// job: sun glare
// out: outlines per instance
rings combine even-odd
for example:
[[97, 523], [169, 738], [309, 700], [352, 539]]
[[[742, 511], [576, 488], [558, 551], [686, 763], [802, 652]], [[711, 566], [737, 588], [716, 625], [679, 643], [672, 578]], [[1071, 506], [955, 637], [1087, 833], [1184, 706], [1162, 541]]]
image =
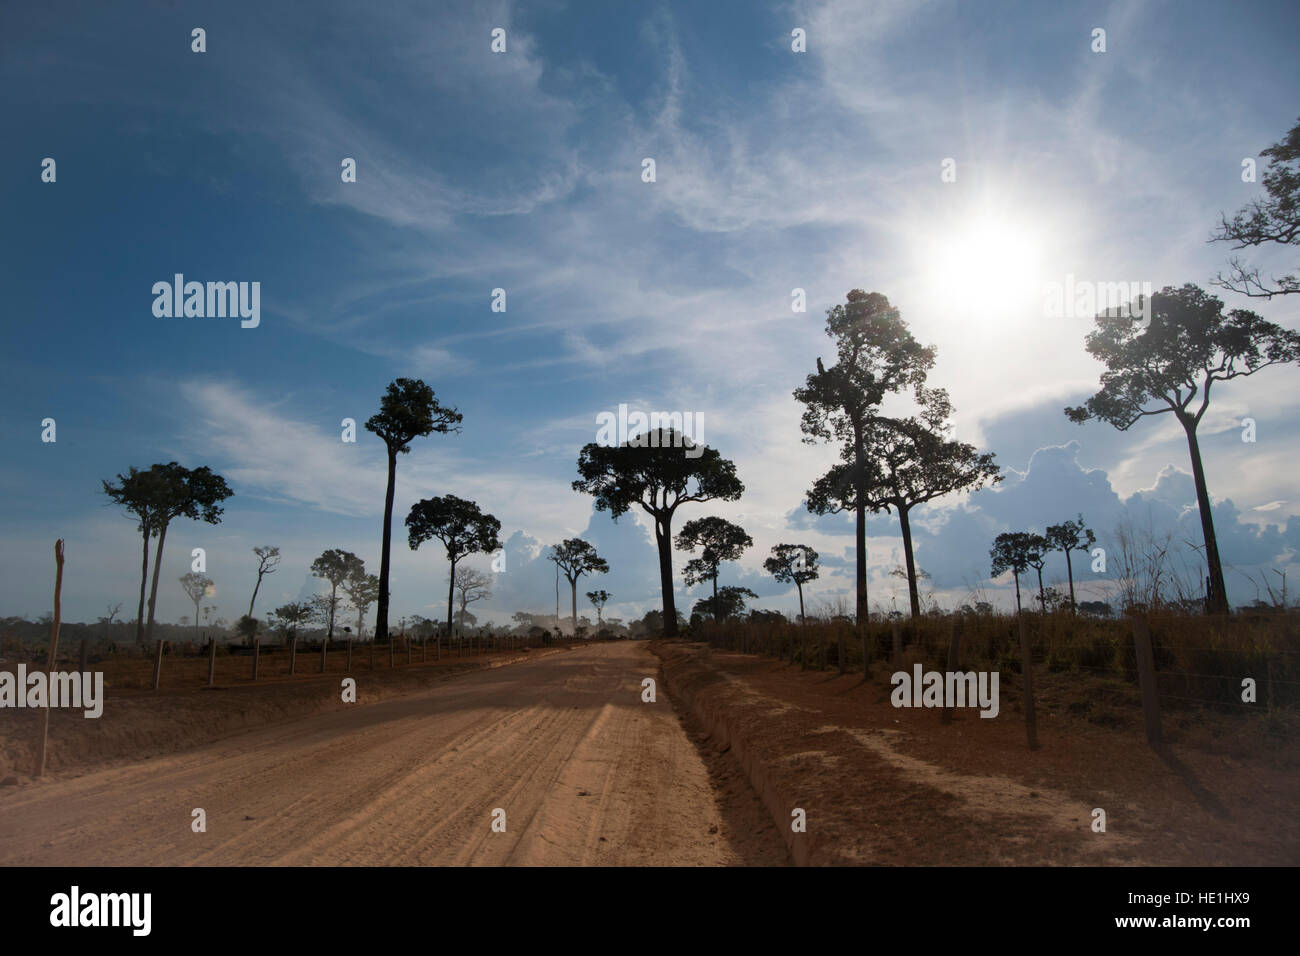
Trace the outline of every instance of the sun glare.
[[1041, 244], [1031, 231], [1009, 219], [986, 214], [957, 225], [952, 232], [929, 245], [922, 271], [927, 277], [928, 290], [944, 307], [959, 316], [984, 317], [1002, 314], [1041, 294], [1039, 267], [1041, 260]]

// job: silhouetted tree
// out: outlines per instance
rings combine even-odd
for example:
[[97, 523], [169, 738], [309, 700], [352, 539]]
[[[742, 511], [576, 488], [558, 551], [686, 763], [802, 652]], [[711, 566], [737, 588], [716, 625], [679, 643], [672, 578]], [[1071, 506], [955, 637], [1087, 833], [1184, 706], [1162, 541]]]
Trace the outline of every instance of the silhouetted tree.
[[278, 547], [268, 546], [259, 546], [252, 549], [254, 553], [259, 559], [259, 566], [257, 572], [257, 579], [248, 610], [248, 616], [252, 616], [254, 612], [254, 603], [264, 576], [273, 573], [277, 570], [280, 560], [280, 551]]
[[[718, 516], [709, 516], [688, 521], [677, 535], [676, 542], [678, 548], [691, 553], [698, 547], [702, 549], [702, 556], [689, 561], [684, 569], [685, 582], [688, 587], [697, 583], [712, 582], [713, 598], [718, 596], [718, 578], [722, 561], [738, 561], [745, 549], [753, 545], [752, 538], [740, 527]], [[718, 607], [716, 599], [713, 606]]]
[[149, 542], [154, 533], [154, 507], [158, 497], [157, 484], [160, 479], [155, 467], [143, 472], [132, 465], [126, 475], [119, 474], [117, 486], [102, 480], [103, 491], [112, 501], [123, 506], [129, 514], [138, 520], [138, 529], [142, 535], [142, 561], [138, 609], [136, 619], [136, 644], [144, 644], [145, 604], [149, 573]]
[[1064, 552], [1067, 562], [1070, 602], [1072, 613], [1078, 613], [1073, 582], [1071, 554], [1073, 550], [1089, 551], [1097, 540], [1092, 530], [1087, 528], [1080, 512], [1077, 521], [1066, 521], [1060, 524], [1049, 526], [1046, 530], [1045, 537], [1051, 548]]
[[573, 482], [573, 489], [593, 495], [597, 511], [609, 511], [615, 520], [636, 504], [653, 518], [659, 556], [665, 637], [677, 636], [679, 616], [674, 602], [672, 563], [672, 521], [677, 508], [688, 502], [738, 499], [745, 489], [732, 462], [721, 457], [717, 450], [684, 440], [671, 428], [650, 433], [649, 442], [630, 440], [617, 448], [590, 443], [582, 448], [578, 463], [580, 479]]
[[1022, 611], [1018, 575], [1027, 571], [1030, 566], [1030, 557], [1033, 553], [1035, 535], [1027, 532], [1010, 532], [997, 535], [990, 551], [991, 565], [991, 575], [995, 578], [1008, 571], [1012, 572], [1015, 579], [1017, 608], [1017, 612]]
[[385, 442], [388, 462], [381, 555], [380, 582], [375, 630], [375, 641], [387, 640], [388, 622], [392, 510], [395, 490], [395, 475], [397, 454], [410, 452], [409, 444], [414, 438], [436, 433], [459, 432], [463, 416], [454, 408], [445, 408], [438, 403], [432, 388], [419, 379], [398, 378], [388, 386], [381, 403], [381, 410], [366, 421], [365, 428], [376, 434]]
[[598, 615], [598, 629], [603, 623], [602, 612], [611, 595], [606, 591], [602, 589], [598, 589], [592, 591], [586, 592], [586, 596], [597, 611]]
[[501, 527], [500, 521], [492, 515], [483, 513], [475, 502], [448, 495], [419, 501], [413, 505], [406, 519], [410, 548], [415, 551], [425, 541], [435, 537], [443, 543], [449, 563], [447, 626], [450, 636], [453, 623], [454, 584], [457, 562], [464, 556], [475, 553], [495, 551], [501, 547], [497, 537]]
[[1002, 479], [992, 453], [979, 453], [972, 445], [947, 438], [952, 408], [946, 390], [917, 388], [921, 410], [917, 415], [906, 418], [873, 417], [868, 428], [866, 497], [872, 510], [897, 510], [902, 537], [911, 613], [914, 619], [920, 616], [918, 581], [910, 523], [910, 512], [916, 506], [954, 492], [976, 490], [988, 483], [996, 484]]
[[225, 480], [205, 466], [190, 470], [173, 461], [166, 464], [155, 464], [145, 473], [132, 468], [128, 476], [118, 475], [119, 484], [115, 486], [103, 481], [103, 492], [139, 518], [142, 533], [155, 535], [158, 540], [148, 602], [148, 617], [143, 636], [143, 643], [151, 643], [161, 562], [167, 529], [172, 520], [182, 517], [218, 524], [224, 509], [218, 504], [234, 495]]
[[476, 569], [468, 567], [461, 567], [455, 570], [454, 587], [459, 594], [459, 604], [458, 617], [462, 622], [467, 619], [472, 619], [471, 624], [477, 620], [468, 610], [468, 605], [483, 600], [488, 600], [492, 596], [490, 588], [491, 580], [488, 575]]
[[1043, 613], [1046, 614], [1047, 608], [1046, 596], [1042, 578], [1042, 572], [1046, 562], [1047, 556], [1051, 549], [1051, 545], [1045, 537], [1035, 533], [1031, 533], [1026, 546], [1025, 557], [1027, 564], [1036, 570], [1040, 596], [1040, 605]]
[[[1240, 249], [1274, 243], [1285, 246], [1300, 245], [1300, 121], [1288, 131], [1283, 140], [1260, 151], [1271, 163], [1261, 179], [1267, 198], [1255, 200], [1237, 212], [1230, 222], [1224, 215], [1211, 241], [1231, 242], [1231, 248]], [[1230, 273], [1226, 278], [1221, 272], [1212, 284], [1247, 296], [1270, 299], [1274, 296], [1300, 293], [1300, 277], [1292, 273], [1273, 279], [1273, 287], [1266, 286], [1260, 278], [1258, 268], [1249, 268], [1235, 255], [1229, 261]]]
[[855, 483], [852, 491], [840, 499], [856, 513], [856, 615], [860, 624], [868, 619], [866, 532], [867, 428], [886, 395], [921, 386], [934, 361], [934, 348], [920, 346], [885, 295], [851, 290], [844, 305], [836, 305], [827, 312], [826, 332], [836, 343], [837, 363], [827, 370], [818, 357], [816, 373], [808, 376], [805, 386], [795, 390], [794, 397], [806, 406], [800, 421], [805, 443], [838, 439], [843, 460], [851, 466], [843, 474]]
[[179, 580], [187, 596], [195, 606], [194, 624], [195, 640], [199, 639], [200, 614], [199, 609], [201, 601], [210, 593], [210, 589], [214, 587], [214, 581], [208, 576], [194, 572], [189, 572], [178, 579]]
[[282, 638], [286, 637], [295, 638], [299, 627], [310, 621], [317, 612], [317, 608], [310, 602], [290, 602], [278, 608], [273, 613]]
[[327, 580], [330, 585], [330, 593], [325, 605], [326, 641], [332, 640], [335, 619], [339, 602], [338, 591], [351, 578], [364, 575], [364, 564], [358, 556], [348, 551], [337, 549], [325, 550], [312, 564], [311, 573], [315, 576]]
[[[553, 546], [547, 558], [558, 566], [571, 586], [571, 599], [574, 633], [577, 633], [576, 589], [577, 581], [582, 575], [592, 573], [607, 573], [609, 569], [608, 563], [598, 555], [595, 548], [585, 540], [578, 538], [565, 539], [560, 545]], [[558, 628], [558, 607], [557, 609], [557, 630]]]
[[771, 549], [771, 556], [764, 560], [764, 567], [780, 583], [795, 583], [798, 592], [800, 607], [800, 624], [806, 623], [802, 585], [819, 577], [817, 563], [819, 556], [815, 549], [802, 545], [778, 544]]
[[1077, 423], [1099, 418], [1124, 432], [1142, 417], [1172, 412], [1186, 433], [1200, 512], [1210, 583], [1206, 609], [1214, 613], [1227, 613], [1228, 605], [1205, 475], [1196, 430], [1208, 407], [1212, 383], [1250, 375], [1268, 366], [1300, 361], [1300, 333], [1285, 329], [1249, 311], [1234, 309], [1225, 317], [1221, 301], [1189, 283], [1178, 290], [1169, 286], [1151, 297], [1149, 327], [1140, 330], [1137, 316], [1116, 314], [1127, 310], [1114, 309], [1095, 317], [1096, 329], [1087, 336], [1087, 352], [1105, 364], [1100, 390], [1083, 407], [1065, 408], [1065, 415]]
[[342, 588], [349, 602], [358, 613], [357, 626], [357, 636], [360, 640], [363, 635], [364, 616], [369, 606], [377, 600], [379, 592], [379, 580], [377, 576], [365, 573], [363, 563], [342, 583]]
[[692, 615], [708, 615], [719, 621], [744, 614], [746, 607], [746, 598], [757, 599], [758, 595], [748, 588], [736, 586], [722, 586], [712, 597], [699, 600], [692, 610]]

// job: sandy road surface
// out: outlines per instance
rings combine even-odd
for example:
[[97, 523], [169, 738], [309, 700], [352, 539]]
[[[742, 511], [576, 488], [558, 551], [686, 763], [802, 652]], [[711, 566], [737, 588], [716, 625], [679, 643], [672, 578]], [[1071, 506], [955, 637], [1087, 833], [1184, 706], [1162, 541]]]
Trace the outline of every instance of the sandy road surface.
[[[720, 805], [707, 768], [660, 688], [657, 704], [642, 703], [640, 681], [657, 674], [658, 662], [641, 643], [621, 642], [586, 647], [461, 678], [404, 698], [311, 717], [227, 739], [210, 746], [0, 794], [0, 865], [295, 864], [427, 865], [508, 864], [708, 865], [780, 861], [783, 854], [738, 823], [740, 816]], [[207, 833], [191, 832], [192, 809], [206, 810]], [[493, 809], [506, 811], [506, 833], [491, 832]]]

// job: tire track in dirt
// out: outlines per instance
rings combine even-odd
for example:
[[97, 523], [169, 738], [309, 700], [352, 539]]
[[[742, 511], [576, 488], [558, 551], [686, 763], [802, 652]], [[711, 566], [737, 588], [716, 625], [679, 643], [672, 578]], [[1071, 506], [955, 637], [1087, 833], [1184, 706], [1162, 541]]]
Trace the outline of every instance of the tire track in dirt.
[[[417, 864], [422, 865], [711, 865], [775, 861], [771, 836], [737, 825], [731, 806], [720, 806], [706, 765], [663, 695], [655, 705], [640, 701], [640, 680], [658, 671], [658, 663], [641, 642], [595, 644], [505, 668], [474, 672], [424, 691], [360, 708], [332, 711], [235, 736], [200, 748], [0, 793], [0, 864], [79, 865]], [[192, 833], [190, 812], [197, 806], [207, 811], [207, 833]], [[506, 833], [491, 832], [491, 810], [506, 809]]]

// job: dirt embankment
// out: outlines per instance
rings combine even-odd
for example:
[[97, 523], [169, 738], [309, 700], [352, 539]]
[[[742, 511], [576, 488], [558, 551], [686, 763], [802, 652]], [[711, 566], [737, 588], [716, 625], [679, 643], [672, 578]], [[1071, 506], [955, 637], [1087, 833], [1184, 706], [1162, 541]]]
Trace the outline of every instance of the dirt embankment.
[[[974, 710], [957, 710], [951, 725], [942, 725], [938, 710], [893, 708], [887, 672], [864, 681], [862, 676], [800, 670], [785, 662], [710, 649], [708, 645], [655, 641], [665, 687], [741, 763], [799, 864], [950, 865], [1294, 865], [1300, 862], [1300, 820], [1296, 784], [1300, 758], [1293, 747], [1285, 753], [1227, 755], [1178, 746], [1166, 760], [1152, 752], [1139, 732], [1099, 727], [1039, 703], [1039, 751], [1027, 750], [1020, 702], [1004, 686], [1000, 716], [986, 720]], [[794, 832], [792, 814], [801, 808], [806, 816], [806, 832]], [[1105, 811], [1105, 833], [1092, 829], [1097, 809]]]
[[[454, 676], [564, 652], [563, 648], [509, 652], [412, 664], [369, 671], [360, 654], [355, 670], [314, 676], [278, 677], [260, 682], [220, 685], [210, 688], [163, 688], [158, 692], [108, 688], [102, 717], [88, 720], [81, 710], [56, 709], [51, 712], [46, 773], [79, 772], [120, 762], [156, 756], [203, 744], [279, 721], [344, 708], [341, 680], [349, 676], [357, 681], [357, 704], [365, 705], [422, 690]], [[0, 709], [0, 783], [29, 783], [34, 764], [43, 711], [37, 709]], [[315, 666], [315, 661], [304, 655], [299, 658], [303, 671]]]

